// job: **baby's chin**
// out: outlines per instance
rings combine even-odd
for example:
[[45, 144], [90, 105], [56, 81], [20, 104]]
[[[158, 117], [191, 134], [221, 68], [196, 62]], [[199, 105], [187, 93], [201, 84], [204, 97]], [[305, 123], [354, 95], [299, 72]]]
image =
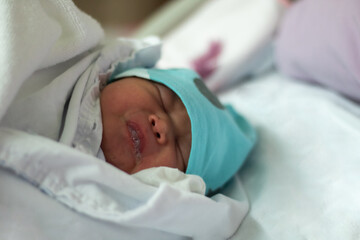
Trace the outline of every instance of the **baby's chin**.
[[101, 144], [101, 148], [106, 162], [120, 170], [129, 174], [131, 174], [136, 165], [135, 161], [128, 151], [128, 149], [125, 149], [125, 151], [121, 151], [120, 148], [114, 149], [116, 150], [109, 149], [107, 145], [103, 142]]

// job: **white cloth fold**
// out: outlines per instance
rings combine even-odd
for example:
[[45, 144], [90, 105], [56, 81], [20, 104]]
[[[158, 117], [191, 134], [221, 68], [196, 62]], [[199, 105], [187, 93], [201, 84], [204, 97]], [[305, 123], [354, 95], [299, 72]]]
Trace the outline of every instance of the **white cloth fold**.
[[0, 45], [1, 49], [0, 60], [0, 119], [1, 119], [20, 87], [27, 78], [37, 70], [51, 66], [69, 59], [95, 46], [103, 36], [103, 31], [98, 23], [89, 16], [80, 11], [71, 0], [64, 0], [60, 1], [54, 0], [20, 0], [16, 1], [8, 0], [3, 0], [0, 4]]

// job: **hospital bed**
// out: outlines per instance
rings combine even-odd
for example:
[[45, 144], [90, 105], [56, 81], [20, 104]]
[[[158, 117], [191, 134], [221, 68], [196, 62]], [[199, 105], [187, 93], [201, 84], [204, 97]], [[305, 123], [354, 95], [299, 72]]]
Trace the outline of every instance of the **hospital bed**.
[[[186, 193], [201, 189], [201, 179], [187, 179], [174, 171], [178, 185], [153, 183], [149, 180], [145, 183], [152, 186], [143, 186], [145, 177], [131, 179], [108, 166], [64, 146], [59, 147], [56, 142], [48, 141], [43, 145], [44, 139], [16, 132], [9, 129], [1, 129], [0, 142], [0, 239], [166, 239], [252, 239], [257, 240], [280, 239], [360, 239], [360, 150], [360, 109], [359, 105], [328, 89], [298, 81], [282, 75], [275, 69], [273, 57], [273, 39], [284, 10], [274, 0], [214, 0], [210, 1], [184, 1], [172, 2], [149, 20], [134, 36], [141, 37], [153, 32], [163, 36], [162, 55], [156, 67], [189, 67], [200, 71], [209, 87], [218, 94], [222, 102], [230, 103], [252, 123], [258, 133], [258, 142], [245, 164], [231, 181], [210, 198], [204, 197], [197, 193]], [[32, 150], [23, 155], [33, 157], [31, 161], [21, 162], [17, 160], [18, 152], [30, 143]], [[46, 164], [51, 158], [62, 159], [63, 165]], [[127, 187], [117, 183], [113, 186], [111, 180], [127, 181]], [[28, 178], [35, 171], [42, 173], [36, 178]], [[76, 164], [67, 160], [76, 155]], [[165, 21], [170, 17], [178, 21]], [[37, 154], [40, 148], [46, 153]], [[212, 54], [215, 45], [217, 54]], [[203, 67], [211, 61], [210, 67]], [[158, 22], [167, 23], [160, 26]]]

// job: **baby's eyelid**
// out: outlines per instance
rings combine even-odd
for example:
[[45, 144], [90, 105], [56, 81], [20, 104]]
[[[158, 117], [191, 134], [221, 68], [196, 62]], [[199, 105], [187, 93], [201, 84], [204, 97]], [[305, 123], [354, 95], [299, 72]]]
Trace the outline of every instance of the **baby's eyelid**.
[[157, 90], [158, 95], [161, 102], [162, 107], [166, 113], [165, 103], [164, 105], [164, 103], [160, 88], [158, 85], [159, 84], [154, 84], [154, 85]]
[[[160, 85], [156, 83], [154, 84], [157, 89], [158, 94], [162, 105], [162, 107], [166, 114], [168, 114], [168, 112], [165, 106], [164, 99], [161, 93], [162, 91], [160, 86], [158, 86]], [[175, 141], [176, 147], [177, 147], [179, 151], [185, 167], [187, 167], [185, 163], [185, 160], [183, 151], [179, 143], [178, 137], [176, 135], [175, 137]], [[169, 117], [171, 118], [170, 114]]]

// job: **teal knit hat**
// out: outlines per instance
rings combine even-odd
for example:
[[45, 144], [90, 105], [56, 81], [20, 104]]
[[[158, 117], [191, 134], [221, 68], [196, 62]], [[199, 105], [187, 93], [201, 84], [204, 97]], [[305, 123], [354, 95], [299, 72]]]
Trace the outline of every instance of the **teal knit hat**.
[[206, 185], [207, 192], [216, 190], [227, 182], [239, 169], [244, 162], [248, 154], [255, 144], [256, 138], [256, 133], [251, 125], [229, 105], [225, 107], [220, 103], [216, 96], [209, 91], [200, 78], [194, 71], [187, 69], [170, 69], [166, 70], [156, 69], [135, 68], [123, 72], [115, 70], [108, 80], [108, 84], [121, 78], [133, 76], [154, 81], [165, 85], [173, 91], [179, 96], [187, 110], [191, 123], [191, 128], [192, 138], [191, 149], [186, 174], [194, 174], [202, 177]]

